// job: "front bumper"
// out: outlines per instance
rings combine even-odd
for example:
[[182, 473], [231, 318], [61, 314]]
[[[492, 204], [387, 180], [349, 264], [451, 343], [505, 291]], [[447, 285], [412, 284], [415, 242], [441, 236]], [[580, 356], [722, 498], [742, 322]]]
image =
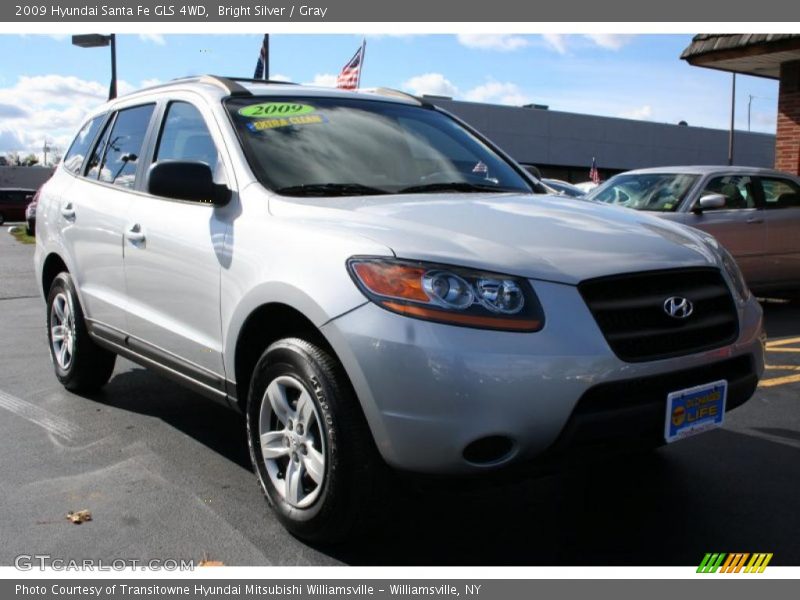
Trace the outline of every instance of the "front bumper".
[[[729, 409], [749, 399], [764, 369], [761, 309], [754, 299], [739, 309], [740, 333], [734, 344], [706, 352], [651, 362], [625, 363], [613, 354], [576, 287], [539, 281], [533, 283], [546, 314], [546, 327], [538, 333], [495, 332], [424, 322], [391, 313], [369, 303], [326, 324], [322, 329], [343, 364], [359, 398], [380, 453], [395, 468], [423, 473], [450, 474], [478, 472], [530, 460], [580, 444], [636, 438], [658, 437], [663, 428], [667, 393], [722, 378], [729, 380]], [[510, 440], [510, 447], [494, 460], [476, 462], [465, 459], [465, 449], [485, 438]]]

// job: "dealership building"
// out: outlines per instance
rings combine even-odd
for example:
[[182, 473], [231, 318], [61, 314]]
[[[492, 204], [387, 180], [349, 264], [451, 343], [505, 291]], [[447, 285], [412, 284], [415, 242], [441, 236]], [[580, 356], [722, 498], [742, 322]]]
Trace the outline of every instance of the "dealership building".
[[[672, 124], [553, 111], [546, 106], [532, 105], [517, 107], [457, 101], [442, 96], [425, 96], [433, 103], [463, 119], [501, 147], [520, 163], [536, 165], [544, 176], [575, 182], [586, 181], [594, 157], [602, 180], [619, 172], [637, 168], [676, 165], [691, 165], [728, 164], [729, 131], [679, 124]], [[775, 135], [736, 130], [733, 162], [738, 165], [772, 167], [775, 159]]]
[[680, 56], [691, 65], [779, 80], [778, 112], [774, 167], [779, 170], [800, 175], [800, 34], [698, 34]]

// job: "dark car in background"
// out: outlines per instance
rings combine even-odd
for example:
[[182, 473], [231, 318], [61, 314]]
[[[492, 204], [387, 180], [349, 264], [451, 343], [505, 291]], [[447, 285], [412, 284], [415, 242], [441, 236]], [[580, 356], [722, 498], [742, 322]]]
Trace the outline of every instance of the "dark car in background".
[[555, 191], [559, 195], [575, 198], [581, 198], [587, 195], [585, 191], [565, 181], [556, 179], [542, 178], [542, 183]]
[[0, 188], [0, 225], [6, 222], [20, 222], [25, 220], [26, 216], [26, 209], [36, 191], [35, 189], [17, 188]]
[[37, 190], [30, 202], [28, 204], [25, 210], [26, 232], [30, 236], [35, 235], [36, 215], [36, 211], [40, 192]]

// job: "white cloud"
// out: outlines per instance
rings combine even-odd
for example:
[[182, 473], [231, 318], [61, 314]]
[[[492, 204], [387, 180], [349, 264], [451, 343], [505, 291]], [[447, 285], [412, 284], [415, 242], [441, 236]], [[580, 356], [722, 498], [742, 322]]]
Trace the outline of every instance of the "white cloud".
[[566, 54], [567, 50], [566, 40], [566, 36], [561, 34], [543, 34], [542, 37], [547, 47], [561, 54]]
[[292, 78], [286, 75], [277, 73], [269, 76], [269, 79], [273, 81], [291, 82]]
[[440, 73], [426, 73], [409, 79], [403, 84], [403, 88], [408, 90], [417, 95], [427, 94], [453, 97], [457, 95], [458, 91], [457, 87]]
[[521, 90], [517, 84], [509, 82], [504, 82], [490, 81], [466, 92], [465, 99], [469, 101], [495, 103], [510, 105], [522, 105], [530, 102], [529, 97]]
[[649, 105], [644, 105], [618, 113], [618, 116], [623, 118], [639, 120], [650, 120], [653, 113], [652, 107]]
[[164, 82], [157, 78], [152, 78], [150, 79], [145, 79], [141, 81], [140, 88], [146, 88], [155, 86], [159, 85]]
[[148, 33], [144, 34], [139, 34], [138, 38], [142, 41], [149, 42], [162, 46], [166, 44], [166, 41], [163, 35], [154, 33]]
[[588, 41], [592, 47], [599, 47], [606, 50], [617, 51], [632, 40], [633, 35], [611, 34], [586, 34], [579, 37], [561, 34], [543, 34], [542, 37], [546, 47], [558, 53], [563, 55], [568, 53], [576, 38]]
[[311, 82], [306, 82], [305, 85], [308, 85], [324, 87], [336, 87], [337, 75], [328, 73], [321, 74], [316, 74]]
[[[5, 115], [0, 123], [0, 152], [18, 151], [22, 153], [40, 152], [45, 139], [52, 146], [64, 151], [87, 113], [107, 99], [108, 84], [60, 75], [21, 76], [14, 85], [0, 88], [0, 103], [4, 108]], [[121, 80], [118, 85], [120, 93], [133, 87]]]
[[599, 46], [606, 49], [613, 50], [619, 50], [632, 39], [632, 35], [606, 34], [586, 34], [585, 37], [589, 39]]
[[458, 34], [457, 37], [459, 43], [464, 46], [471, 48], [506, 52], [520, 49], [526, 47], [530, 44], [529, 40], [524, 37], [517, 35], [507, 35], [501, 34], [497, 35], [469, 34]]

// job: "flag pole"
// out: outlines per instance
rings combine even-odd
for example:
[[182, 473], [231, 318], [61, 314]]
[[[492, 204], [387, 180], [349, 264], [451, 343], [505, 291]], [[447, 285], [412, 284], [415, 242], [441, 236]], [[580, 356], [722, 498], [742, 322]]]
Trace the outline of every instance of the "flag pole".
[[361, 54], [360, 67], [359, 67], [357, 84], [356, 85], [356, 89], [360, 89], [360, 85], [362, 73], [363, 73], [365, 57], [365, 51], [366, 41], [365, 37], [366, 36], [362, 37]]
[[265, 56], [264, 61], [263, 78], [265, 81], [269, 80], [269, 34], [265, 34], [264, 41]]

